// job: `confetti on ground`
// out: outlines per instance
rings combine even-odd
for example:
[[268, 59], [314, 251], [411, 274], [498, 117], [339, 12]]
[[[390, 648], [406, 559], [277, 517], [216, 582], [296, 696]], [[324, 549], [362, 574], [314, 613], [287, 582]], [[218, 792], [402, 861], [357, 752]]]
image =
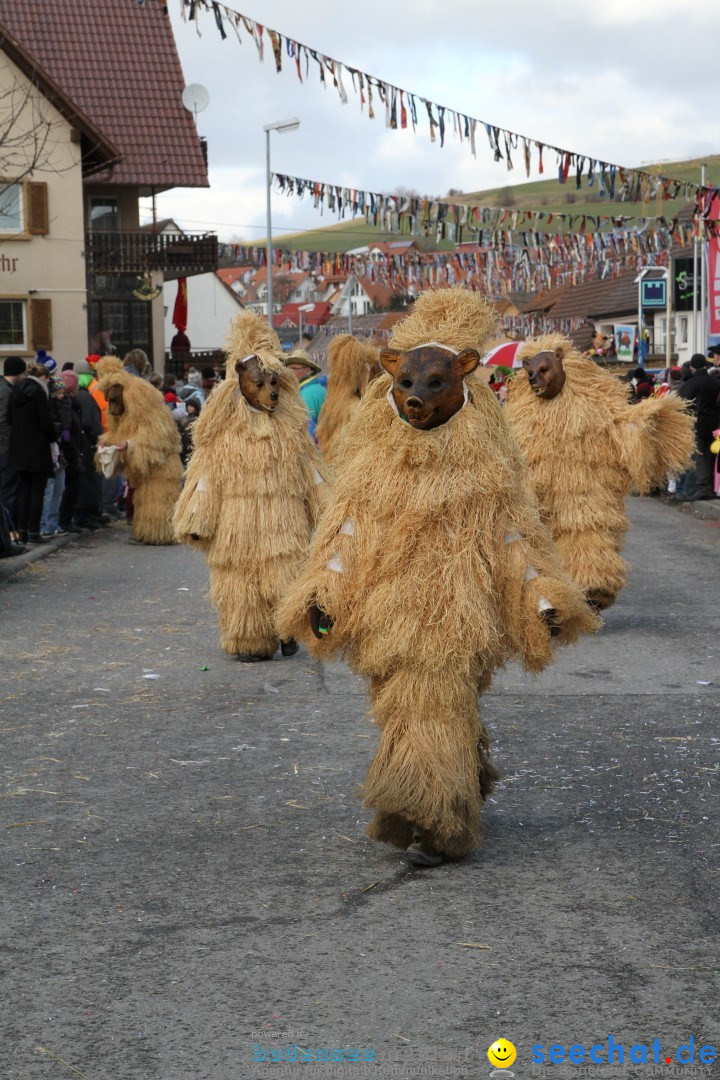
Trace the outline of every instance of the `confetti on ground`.
[[460, 947], [477, 949], [481, 950], [492, 951], [492, 947], [488, 944], [479, 943], [461, 942], [454, 943]]

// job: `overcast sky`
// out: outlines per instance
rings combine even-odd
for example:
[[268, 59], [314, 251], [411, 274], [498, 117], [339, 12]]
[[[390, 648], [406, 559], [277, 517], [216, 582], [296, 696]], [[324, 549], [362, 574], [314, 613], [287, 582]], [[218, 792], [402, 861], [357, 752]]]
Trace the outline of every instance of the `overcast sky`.
[[[409, 5], [377, 0], [342, 6], [335, 0], [244, 0], [233, 8], [332, 57], [461, 112], [585, 155], [627, 165], [692, 158], [720, 152], [719, 85], [720, 4], [715, 0], [697, 0], [683, 7], [675, 0], [491, 0], [417, 0]], [[241, 30], [242, 47], [232, 31], [223, 42], [210, 15], [201, 12], [199, 38], [194, 25], [182, 21], [179, 0], [169, 0], [170, 13], [186, 83], [201, 83], [209, 91], [210, 105], [198, 118], [199, 132], [209, 140], [210, 190], [175, 189], [158, 197], [158, 211], [191, 230], [214, 229], [223, 241], [235, 237], [262, 244], [265, 233], [265, 154], [263, 124], [293, 116], [301, 118], [299, 131], [271, 138], [273, 170], [387, 193], [408, 186], [424, 194], [444, 194], [451, 187], [472, 191], [526, 180], [519, 154], [513, 172], [493, 161], [484, 132], [477, 137], [477, 159], [449, 133], [443, 149], [429, 141], [427, 118], [420, 117], [418, 132], [386, 130], [383, 107], [378, 101], [375, 120], [369, 121], [347, 79], [348, 105], [342, 105], [332, 84], [324, 91], [312, 60], [309, 80], [301, 83], [289, 58], [278, 76], [268, 41], [263, 64], [249, 35]], [[274, 234], [335, 222], [330, 214], [321, 219], [309, 203], [273, 195]]]

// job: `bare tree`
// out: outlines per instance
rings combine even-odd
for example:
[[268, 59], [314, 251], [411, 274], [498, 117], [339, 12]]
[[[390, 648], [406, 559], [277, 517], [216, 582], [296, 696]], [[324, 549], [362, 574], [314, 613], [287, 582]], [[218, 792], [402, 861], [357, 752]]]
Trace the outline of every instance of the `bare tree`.
[[48, 101], [31, 81], [17, 75], [7, 63], [4, 69], [11, 71], [10, 79], [3, 78], [0, 93], [0, 213], [6, 213], [14, 197], [13, 187], [35, 172], [44, 171], [61, 171], [52, 161], [52, 153], [55, 146], [53, 131], [56, 125]]

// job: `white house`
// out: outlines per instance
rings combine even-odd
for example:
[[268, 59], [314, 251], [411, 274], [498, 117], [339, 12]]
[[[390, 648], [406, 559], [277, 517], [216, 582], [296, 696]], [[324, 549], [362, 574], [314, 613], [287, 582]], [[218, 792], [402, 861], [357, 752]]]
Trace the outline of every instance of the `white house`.
[[[187, 324], [186, 333], [193, 351], [214, 351], [223, 347], [231, 319], [244, 307], [235, 290], [220, 279], [215, 271], [187, 278]], [[163, 299], [165, 311], [165, 348], [169, 349], [176, 330], [172, 320], [179, 284], [173, 281], [163, 284]]]

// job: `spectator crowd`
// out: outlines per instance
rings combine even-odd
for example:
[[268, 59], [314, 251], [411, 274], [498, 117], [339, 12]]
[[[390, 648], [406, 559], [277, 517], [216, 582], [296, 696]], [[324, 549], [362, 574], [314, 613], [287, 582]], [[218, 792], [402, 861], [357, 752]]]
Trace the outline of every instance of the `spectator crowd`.
[[[0, 559], [21, 555], [31, 546], [42, 545], [69, 534], [81, 534], [110, 525], [113, 520], [133, 519], [132, 490], [121, 474], [105, 478], [96, 460], [98, 440], [107, 427], [107, 404], [95, 371], [101, 356], [94, 354], [77, 361], [64, 363], [60, 371], [56, 359], [40, 349], [33, 364], [17, 356], [5, 356], [0, 383]], [[124, 356], [123, 369], [132, 376], [147, 379], [161, 394], [179, 429], [182, 444], [181, 457], [185, 468], [192, 452], [192, 429], [208, 396], [221, 377], [215, 368], [189, 369], [184, 380], [170, 374], [154, 374], [146, 353], [136, 348]], [[288, 357], [307, 408], [309, 427], [313, 433], [326, 390], [320, 368], [303, 352]]]

